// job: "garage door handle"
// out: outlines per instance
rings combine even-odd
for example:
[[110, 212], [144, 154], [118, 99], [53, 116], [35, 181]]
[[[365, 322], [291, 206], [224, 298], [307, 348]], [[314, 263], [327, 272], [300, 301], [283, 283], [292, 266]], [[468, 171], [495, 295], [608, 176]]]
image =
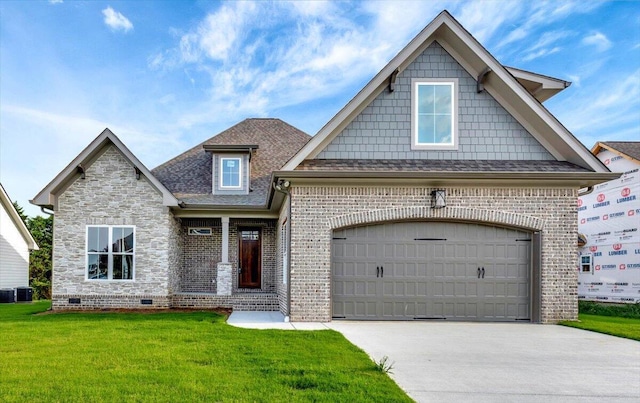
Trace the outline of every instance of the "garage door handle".
[[483, 266], [482, 268], [482, 276], [483, 280], [485, 276], [485, 270]]
[[377, 279], [380, 275], [380, 267], [378, 266], [377, 265], [376, 270], [377, 270], [376, 275]]
[[381, 276], [379, 277], [384, 277], [384, 270], [383, 266], [380, 266], [380, 270]]
[[477, 273], [478, 278], [480, 278], [481, 274], [481, 268], [479, 267], [478, 266]]

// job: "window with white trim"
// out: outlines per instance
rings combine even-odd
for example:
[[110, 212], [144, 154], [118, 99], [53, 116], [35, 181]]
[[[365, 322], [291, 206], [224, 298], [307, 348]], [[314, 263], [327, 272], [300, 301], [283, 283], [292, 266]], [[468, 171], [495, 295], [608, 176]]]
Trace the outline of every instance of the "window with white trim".
[[219, 184], [221, 189], [242, 189], [242, 159], [234, 157], [235, 158], [226, 158], [222, 157], [224, 158], [220, 158], [220, 179]]
[[135, 240], [135, 228], [132, 226], [87, 226], [86, 246], [87, 260], [86, 269], [86, 278], [90, 280], [134, 280]]
[[453, 150], [457, 148], [457, 79], [438, 80], [431, 79], [429, 80], [413, 80], [412, 85], [412, 148], [420, 149]]

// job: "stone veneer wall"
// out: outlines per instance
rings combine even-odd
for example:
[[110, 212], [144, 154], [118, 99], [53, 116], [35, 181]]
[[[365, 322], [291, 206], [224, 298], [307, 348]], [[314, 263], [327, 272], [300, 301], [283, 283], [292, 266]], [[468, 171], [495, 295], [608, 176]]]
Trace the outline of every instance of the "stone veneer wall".
[[542, 236], [541, 321], [545, 323], [577, 319], [577, 286], [576, 255], [577, 212], [575, 207], [578, 189], [542, 188], [447, 188], [447, 207], [440, 209], [429, 209], [432, 187], [341, 187], [299, 186], [293, 188], [291, 264], [293, 269], [291, 275], [291, 309], [290, 316], [292, 321], [331, 321], [331, 246], [332, 230], [344, 226], [355, 226], [369, 223], [408, 219], [432, 219], [479, 222], [521, 227], [541, 231]]
[[[79, 309], [108, 307], [153, 308], [169, 306], [172, 283], [171, 271], [179, 262], [179, 243], [170, 240], [177, 238], [178, 224], [170, 210], [162, 204], [162, 195], [143, 177], [136, 181], [134, 168], [114, 146], [107, 146], [103, 152], [86, 170], [86, 179], [76, 179], [58, 198], [58, 207], [54, 216], [54, 231], [52, 309]], [[134, 281], [125, 281], [86, 280], [86, 233], [88, 225], [135, 225], [135, 254]], [[153, 305], [142, 305], [140, 299], [153, 299]], [[69, 304], [69, 298], [80, 298], [81, 304]]]

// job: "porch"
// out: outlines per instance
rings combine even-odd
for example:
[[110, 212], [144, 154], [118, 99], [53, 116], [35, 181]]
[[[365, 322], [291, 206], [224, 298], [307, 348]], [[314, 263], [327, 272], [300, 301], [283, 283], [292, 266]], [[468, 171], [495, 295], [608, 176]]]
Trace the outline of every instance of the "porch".
[[178, 308], [211, 307], [224, 307], [242, 311], [282, 311], [287, 306], [283, 301], [286, 288], [283, 284], [282, 270], [277, 270], [277, 265], [282, 263], [278, 251], [282, 249], [278, 242], [277, 219], [264, 219], [221, 217], [219, 218], [181, 218], [181, 234], [180, 238], [181, 250], [180, 264], [175, 276], [176, 286], [171, 297], [171, 305]]

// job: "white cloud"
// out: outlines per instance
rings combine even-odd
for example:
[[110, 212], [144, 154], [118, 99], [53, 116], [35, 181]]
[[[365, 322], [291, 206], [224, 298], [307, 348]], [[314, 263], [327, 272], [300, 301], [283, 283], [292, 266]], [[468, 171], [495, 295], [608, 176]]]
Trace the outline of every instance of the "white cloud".
[[108, 26], [115, 31], [121, 30], [122, 31], [127, 32], [133, 29], [133, 24], [124, 15], [110, 7], [108, 7], [104, 9], [103, 8], [102, 12], [104, 16], [104, 23]]
[[573, 35], [573, 33], [569, 31], [551, 31], [549, 32], [545, 32], [536, 43], [527, 50], [523, 51], [524, 55], [520, 60], [528, 61], [553, 54], [558, 52], [561, 50], [561, 46], [551, 46], [555, 43], [562, 41], [568, 37]]
[[558, 114], [562, 122], [573, 132], [581, 136], [590, 136], [600, 139], [606, 136], [614, 137], [618, 136], [622, 137], [622, 132], [615, 131], [615, 127], [624, 127], [628, 131], [630, 126], [638, 133], [640, 129], [640, 83], [640, 69], [620, 76], [613, 84], [606, 78], [581, 86], [580, 91], [573, 96], [573, 101], [569, 103], [564, 103], [565, 107]]
[[553, 48], [546, 48], [531, 52], [527, 54], [520, 59], [523, 61], [529, 61], [533, 60], [559, 52], [562, 49], [559, 47], [555, 47]]
[[[544, 28], [573, 14], [589, 13], [595, 9], [604, 5], [604, 2], [586, 2], [578, 0], [560, 2], [554, 1], [515, 2], [501, 2], [499, 7], [493, 7], [500, 10], [506, 3], [517, 3], [526, 4], [526, 8], [516, 9], [513, 11], [521, 11], [520, 15], [514, 14], [512, 20], [512, 25], [514, 29], [508, 34], [497, 44], [496, 49], [500, 49], [513, 43], [518, 42], [527, 37]], [[491, 3], [495, 5], [498, 3]]]
[[59, 4], [63, 3], [63, 0], [49, 0], [48, 2], [51, 4]]
[[598, 51], [601, 52], [609, 49], [612, 45], [611, 41], [603, 34], [599, 32], [595, 31], [588, 36], [583, 38], [581, 42], [586, 45], [591, 45], [595, 46]]

